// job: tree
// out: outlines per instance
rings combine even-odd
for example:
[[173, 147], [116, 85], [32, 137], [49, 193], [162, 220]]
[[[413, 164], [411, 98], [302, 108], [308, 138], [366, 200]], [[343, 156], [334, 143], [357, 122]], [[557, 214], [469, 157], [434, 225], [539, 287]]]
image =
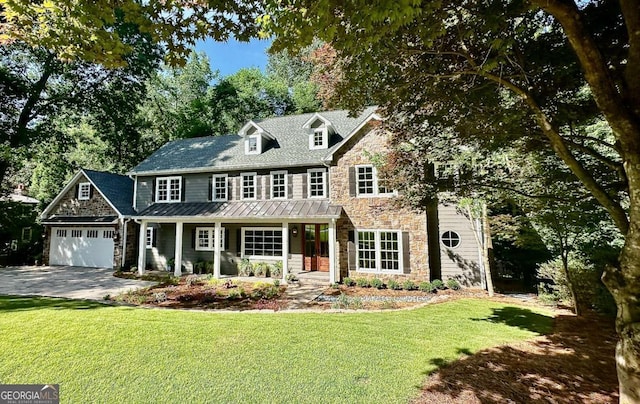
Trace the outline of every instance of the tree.
[[[434, 118], [458, 135], [478, 139], [478, 143], [499, 143], [515, 133], [531, 143], [554, 151], [595, 200], [604, 208], [626, 239], [617, 266], [610, 266], [603, 277], [618, 306], [617, 329], [620, 340], [616, 351], [621, 402], [640, 402], [640, 267], [640, 97], [640, 15], [636, 2], [629, 0], [575, 3], [571, 0], [490, 1], [406, 3], [389, 8], [387, 1], [368, 2], [366, 8], [359, 2], [294, 0], [285, 9], [272, 1], [268, 17], [262, 19], [264, 26], [278, 36], [274, 47], [301, 47], [317, 37], [332, 44], [344, 66], [345, 78], [338, 90], [352, 109], [362, 108], [362, 100], [372, 100], [385, 108], [387, 116], [400, 118], [415, 128]], [[605, 120], [613, 135], [614, 143], [604, 142], [596, 136], [575, 134], [571, 129], [574, 124], [601, 117]], [[611, 168], [607, 173], [589, 171], [584, 156], [597, 159]], [[607, 148], [615, 158], [599, 154], [596, 144]]]
[[148, 1], [128, 0], [98, 0], [89, 2], [77, 0], [39, 1], [23, 0], [0, 0], [0, 47], [18, 41], [35, 48], [43, 47], [61, 60], [97, 62], [109, 67], [121, 67], [129, 63], [126, 56], [132, 52], [133, 45], [116, 30], [112, 30], [114, 23], [123, 18], [124, 22], [138, 26], [141, 32], [150, 35], [154, 43], [164, 43], [168, 51], [167, 56], [172, 65], [186, 60], [196, 40], [210, 37], [219, 41], [225, 41], [232, 35], [241, 40], [247, 40], [251, 37], [257, 35], [256, 18], [261, 12], [260, 2], [248, 1], [233, 1], [221, 2], [180, 0], [170, 1], [152, 0]]

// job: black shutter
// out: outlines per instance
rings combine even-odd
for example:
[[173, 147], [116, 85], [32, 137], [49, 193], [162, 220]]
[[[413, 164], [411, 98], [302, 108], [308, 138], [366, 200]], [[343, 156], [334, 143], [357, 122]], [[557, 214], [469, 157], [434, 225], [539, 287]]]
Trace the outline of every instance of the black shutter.
[[287, 195], [288, 199], [292, 199], [293, 197], [293, 174], [287, 174], [288, 178], [287, 187]]
[[152, 234], [152, 247], [157, 247], [157, 243], [158, 233], [159, 228], [151, 228]]
[[349, 167], [349, 194], [352, 198], [357, 196], [357, 192], [356, 187], [357, 187], [356, 172], [356, 168], [354, 167]]
[[271, 199], [272, 176], [271, 174], [270, 174], [265, 176], [265, 190], [264, 199]]
[[403, 250], [401, 253], [403, 261], [403, 273], [407, 274], [411, 272], [410, 261], [410, 257], [409, 232], [402, 232], [402, 242]]
[[239, 228], [237, 229], [236, 230], [236, 251], [240, 256], [242, 246], [241, 233], [241, 229]]
[[227, 196], [227, 200], [232, 200], [233, 198], [232, 194], [233, 186], [233, 177], [228, 177], [226, 178]]
[[183, 177], [181, 177], [181, 200], [183, 203], [186, 199], [185, 191], [186, 189], [186, 179]]
[[354, 229], [348, 232], [348, 241], [347, 245], [348, 253], [348, 271], [356, 271], [356, 260], [357, 256], [356, 254], [355, 233]]
[[210, 176], [208, 179], [208, 184], [209, 184], [208, 188], [208, 192], [207, 201], [212, 201], [213, 199], [213, 176]]
[[152, 202], [156, 202], [156, 181], [155, 177], [150, 179], [151, 183], [151, 187], [152, 193], [151, 200]]
[[265, 176], [258, 175], [256, 174], [254, 178], [255, 178], [255, 185], [256, 185], [255, 189], [256, 193], [255, 196], [257, 200], [264, 199], [262, 196], [262, 189], [263, 189], [262, 185], [262, 181], [264, 177]]
[[93, 196], [94, 189], [93, 185], [90, 184], [89, 187], [90, 191], [89, 196], [90, 200]]
[[303, 199], [306, 199], [308, 196], [308, 189], [307, 185], [309, 174], [310, 173], [307, 173], [302, 176], [302, 195]]
[[229, 230], [228, 232], [223, 226], [220, 230], [224, 232], [224, 244], [223, 249], [225, 250], [229, 248], [230, 238]]
[[78, 199], [79, 197], [79, 184], [76, 184], [75, 187], [75, 199]]
[[191, 248], [195, 250], [196, 244], [196, 228], [194, 228], [191, 233], [192, 234], [191, 247]]
[[235, 187], [235, 199], [237, 200], [241, 200], [242, 198], [241, 193], [240, 184], [242, 180], [242, 176], [240, 175], [241, 176], [234, 177]]

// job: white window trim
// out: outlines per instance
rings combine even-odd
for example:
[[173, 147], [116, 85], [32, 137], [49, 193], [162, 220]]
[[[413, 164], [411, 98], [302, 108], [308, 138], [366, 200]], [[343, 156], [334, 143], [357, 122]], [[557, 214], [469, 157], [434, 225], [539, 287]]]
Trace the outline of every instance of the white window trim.
[[[195, 236], [196, 238], [194, 243], [196, 251], [215, 251], [215, 246], [214, 242], [215, 236], [215, 227], [196, 227], [195, 232]], [[198, 241], [199, 231], [206, 231], [207, 235], [208, 243], [209, 247], [200, 247]], [[220, 244], [220, 251], [226, 251], [225, 238], [225, 228], [221, 226], [220, 237], [221, 235]]]
[[[261, 154], [262, 150], [262, 136], [259, 132], [258, 134], [253, 134], [246, 136], [245, 141], [245, 154], [248, 155], [257, 155]], [[249, 147], [250, 143], [250, 139], [256, 139], [256, 150], [254, 151], [250, 151]]]
[[[389, 192], [381, 193], [379, 189], [379, 183], [378, 170], [374, 165], [370, 164], [360, 164], [355, 166], [356, 196], [361, 198], [382, 197], [390, 197], [397, 196], [397, 191], [393, 190]], [[360, 193], [359, 180], [359, 168], [368, 168], [368, 167], [372, 168], [373, 178], [373, 194], [364, 194]]]
[[[282, 255], [267, 256], [263, 256], [245, 255], [245, 235], [247, 230], [252, 231], [258, 230], [259, 231], [271, 231], [280, 232], [282, 237], [284, 237], [282, 233], [282, 228], [278, 227], [241, 227], [241, 258], [255, 259], [262, 260], [282, 260]], [[288, 247], [284, 243], [284, 238], [282, 238], [283, 242], [282, 247], [283, 252], [287, 251]]]
[[[22, 229], [21, 236], [21, 240], [24, 242], [28, 242], [32, 240], [33, 236], [33, 229], [30, 227], [23, 227]], [[24, 237], [26, 236], [25, 232], [29, 233], [28, 234], [28, 237]]]
[[[329, 139], [328, 132], [328, 128], [325, 126], [321, 126], [323, 127], [313, 128], [313, 129], [309, 136], [309, 149], [313, 150], [328, 149], [328, 137]], [[319, 147], [315, 145], [315, 133], [322, 133], [322, 143]]]
[[[288, 197], [288, 171], [284, 170], [279, 170], [281, 171], [274, 171], [270, 172], [270, 179], [271, 183], [270, 190], [270, 198], [273, 199], [287, 199]], [[283, 174], [284, 176], [284, 196], [282, 197], [274, 197], [274, 175], [278, 175], [279, 174]]]
[[[307, 197], [314, 199], [327, 199], [327, 173], [326, 169], [322, 168], [317, 168], [313, 169], [307, 169]], [[323, 192], [322, 196], [311, 196], [311, 172], [323, 172], [322, 178], [323, 184]]]
[[[216, 174], [212, 176], [212, 191], [211, 200], [217, 202], [221, 202], [228, 201], [229, 197], [229, 192], [228, 175], [226, 174]], [[223, 199], [219, 199], [215, 198], [216, 192], [216, 179], [219, 178], [224, 178], [225, 188], [225, 198]]]
[[[89, 200], [91, 195], [91, 183], [89, 182], [81, 182], [83, 183], [79, 183], [78, 192], [78, 200]], [[86, 188], [86, 196], [83, 196], [83, 188]]]
[[[258, 177], [256, 172], [246, 172], [240, 174], [240, 199], [243, 200], [256, 200], [258, 199], [257, 190], [257, 185]], [[252, 197], [245, 197], [245, 192], [244, 177], [246, 176], [253, 176], [254, 180], [253, 185], [253, 191], [254, 196]]]
[[146, 228], [145, 241], [145, 245], [146, 249], [149, 249], [153, 248], [153, 241], [155, 229], [152, 227], [148, 227]]
[[[455, 249], [459, 248], [462, 243], [462, 237], [460, 233], [460, 232], [453, 230], [444, 230], [440, 235], [440, 241], [443, 247], [449, 249]], [[458, 237], [458, 243], [457, 245], [453, 247], [447, 246], [444, 242], [442, 237], [443, 237], [445, 233], [447, 233], [448, 232], [455, 233]]]
[[[157, 177], [155, 180], [155, 201], [158, 203], [180, 203], [182, 200], [182, 184], [183, 178], [180, 176], [171, 176], [167, 177]], [[175, 179], [179, 179], [179, 185], [178, 200], [173, 200], [169, 199], [170, 197], [170, 182]], [[159, 200], [159, 181], [164, 181], [163, 180], [167, 181], [167, 200]]]
[[[404, 273], [403, 261], [404, 253], [404, 248], [402, 234], [402, 230], [380, 229], [355, 229], [356, 262], [356, 272], [386, 274], [400, 274]], [[380, 234], [385, 232], [397, 233], [398, 239], [398, 270], [382, 270], [381, 259], [382, 254], [381, 243], [381, 238]], [[374, 232], [375, 248], [375, 258], [376, 268], [374, 269], [360, 268], [359, 263], [359, 252], [358, 247], [359, 243], [358, 234], [360, 232]]]

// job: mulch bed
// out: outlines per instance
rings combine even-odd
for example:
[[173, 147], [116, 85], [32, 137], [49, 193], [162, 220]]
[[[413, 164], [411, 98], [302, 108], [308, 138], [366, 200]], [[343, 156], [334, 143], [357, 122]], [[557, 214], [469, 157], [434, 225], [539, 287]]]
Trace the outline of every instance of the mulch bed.
[[618, 403], [618, 384], [615, 367], [614, 352], [617, 339], [612, 319], [593, 314], [578, 318], [569, 314], [556, 316], [553, 333], [530, 341], [487, 349], [444, 366], [429, 377], [423, 386], [421, 395], [414, 403], [597, 403]]

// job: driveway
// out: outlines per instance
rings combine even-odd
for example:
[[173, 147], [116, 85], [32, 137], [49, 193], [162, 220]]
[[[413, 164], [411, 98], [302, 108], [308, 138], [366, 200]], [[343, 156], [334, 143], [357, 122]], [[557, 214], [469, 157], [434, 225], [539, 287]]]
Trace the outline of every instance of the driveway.
[[81, 299], [102, 300], [108, 294], [113, 296], [131, 289], [147, 287], [156, 284], [154, 282], [124, 279], [113, 277], [113, 269], [76, 267], [68, 266], [35, 266], [31, 267], [12, 267], [0, 268], [0, 295], [35, 295]]

